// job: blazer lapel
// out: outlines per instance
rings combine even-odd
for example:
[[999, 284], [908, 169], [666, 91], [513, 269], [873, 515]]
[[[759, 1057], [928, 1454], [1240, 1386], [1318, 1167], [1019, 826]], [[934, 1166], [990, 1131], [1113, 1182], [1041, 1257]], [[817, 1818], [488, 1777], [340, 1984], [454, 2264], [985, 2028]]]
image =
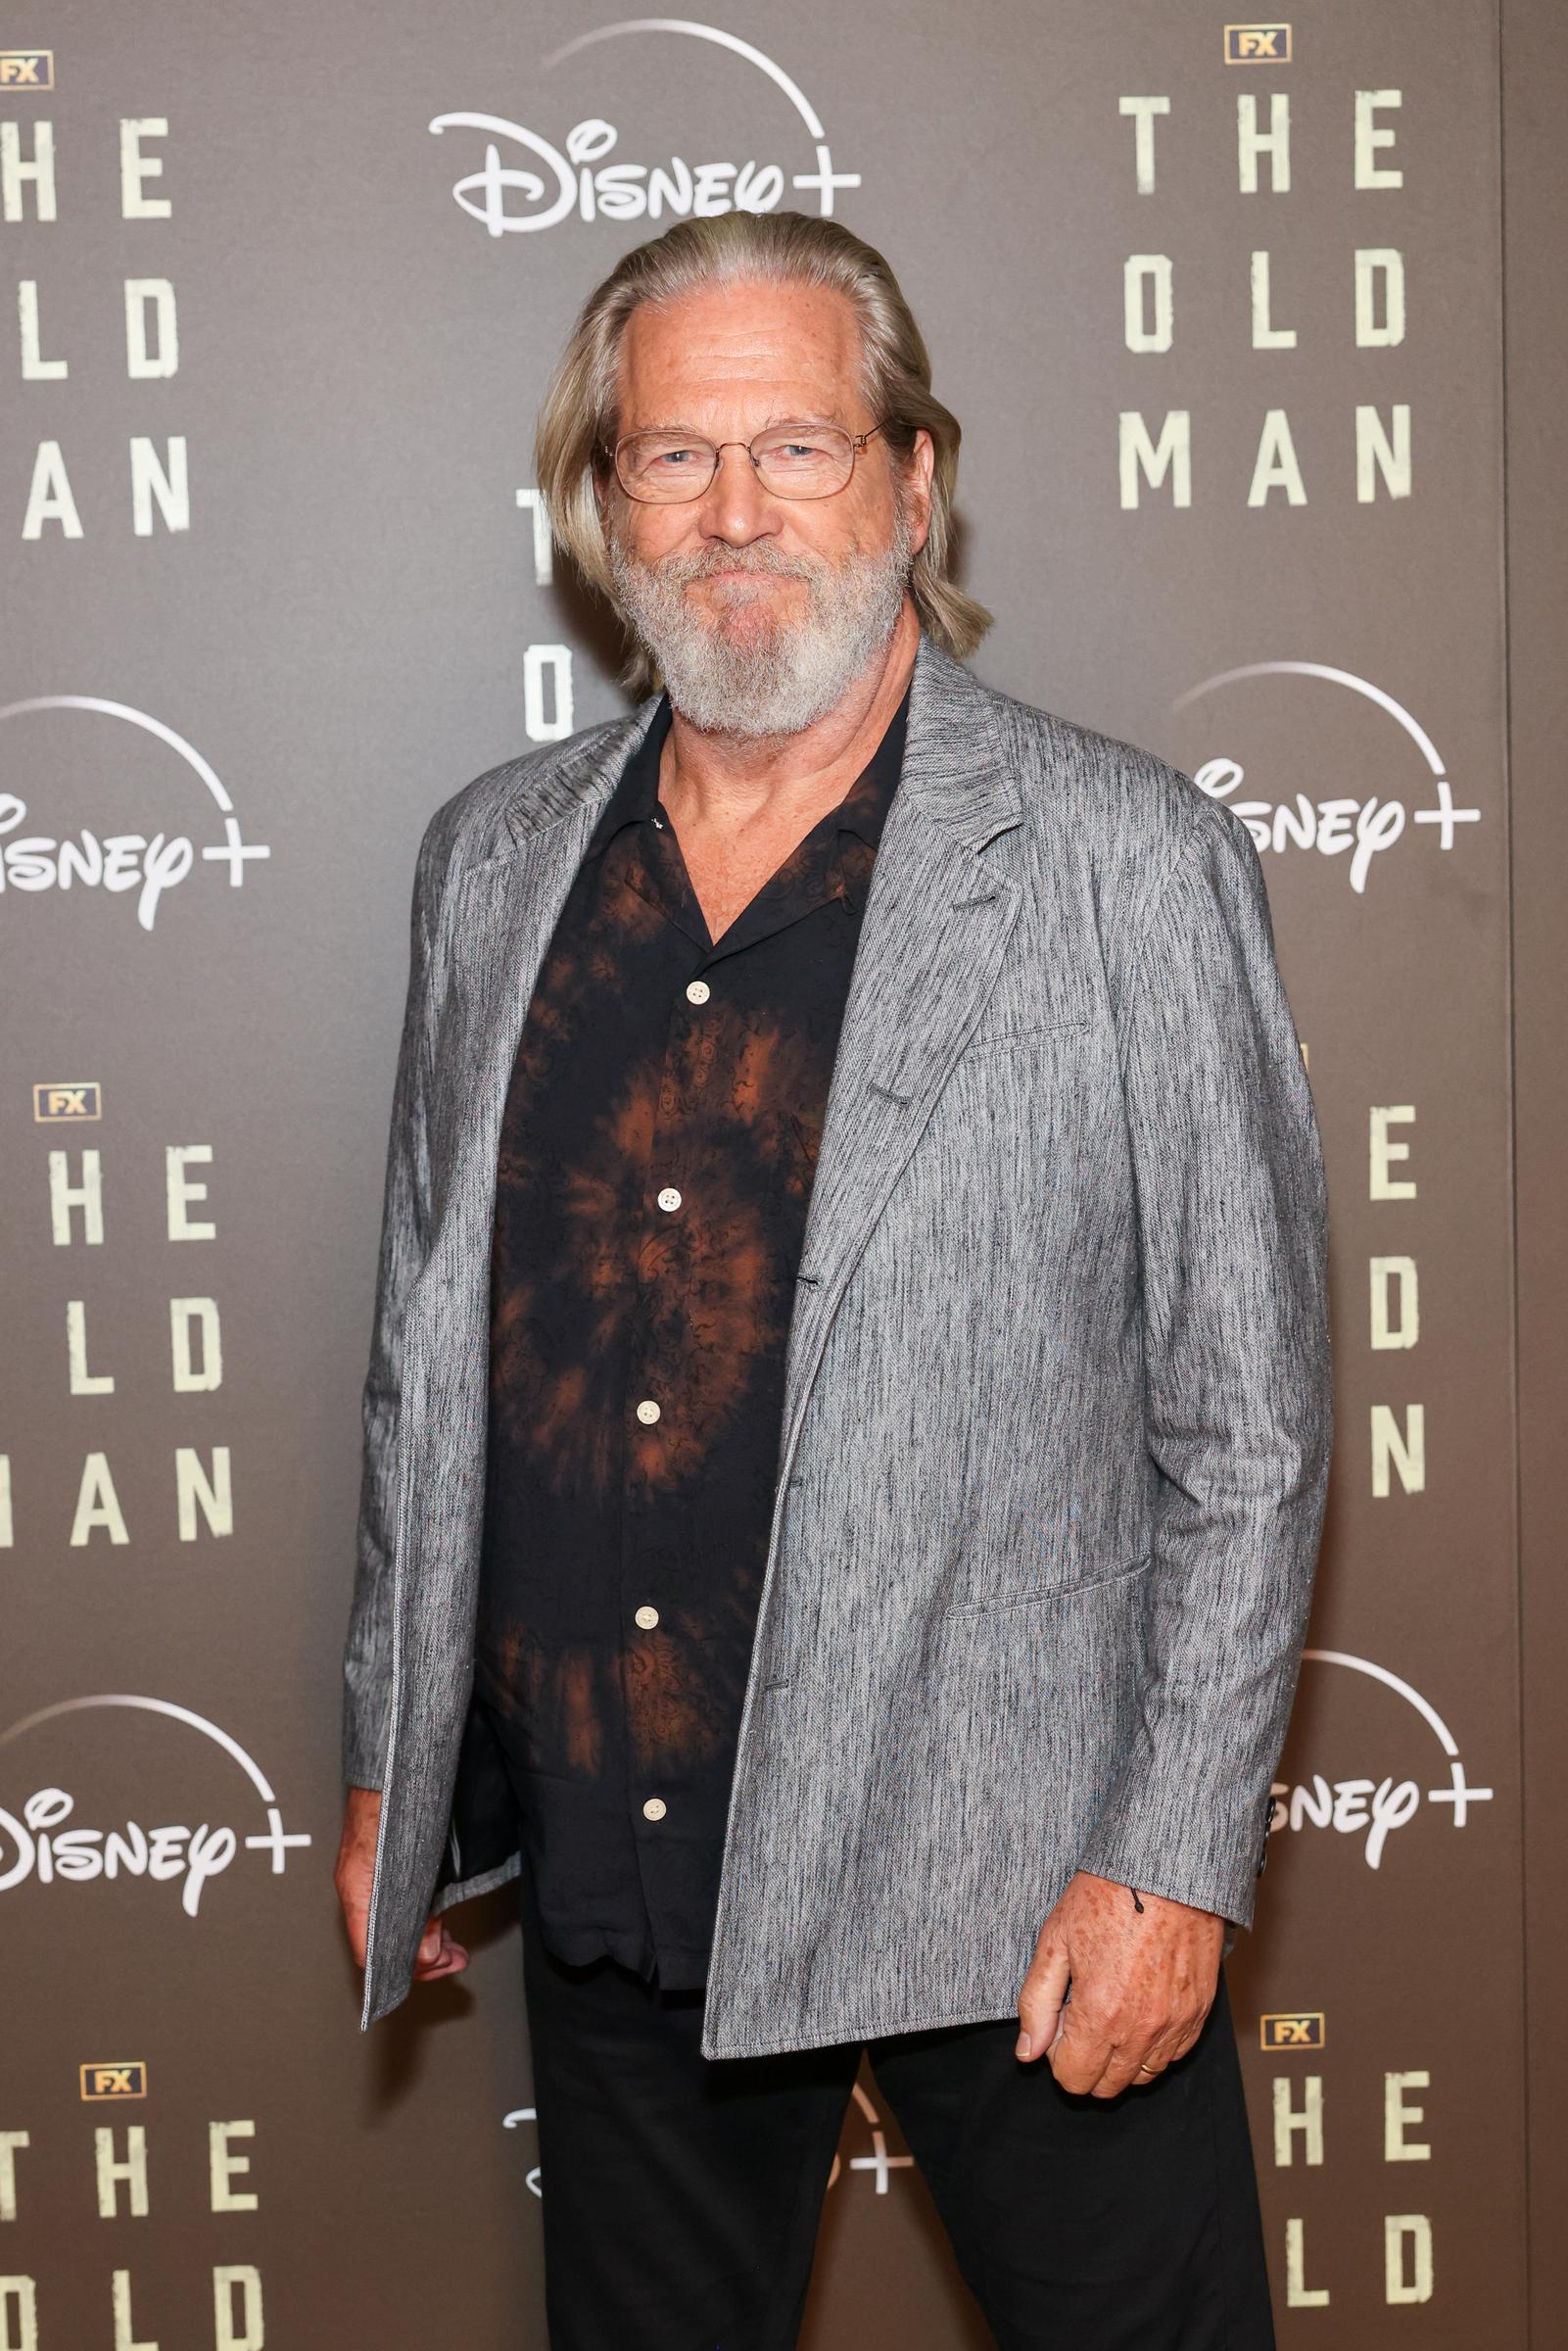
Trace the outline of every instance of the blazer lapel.
[[431, 1253], [452, 1269], [488, 1269], [499, 1136], [517, 1045], [546, 949], [598, 816], [658, 704], [655, 695], [595, 741], [530, 778], [505, 805], [506, 845], [458, 880], [447, 930], [448, 986], [436, 1063], [442, 1095], [434, 1124], [432, 1182], [436, 1231]]
[[995, 836], [1022, 820], [1022, 801], [1000, 740], [995, 699], [967, 670], [923, 635], [914, 672], [902, 773], [884, 823], [865, 907], [807, 1215], [786, 1360], [780, 1490], [788, 1474], [804, 1407], [837, 1303], [877, 1220], [995, 984], [1022, 900], [1018, 884], [988, 869], [981, 851]]
[[[994, 696], [924, 635], [915, 663], [902, 772], [886, 816], [868, 893], [813, 1181], [786, 1358], [781, 1486], [833, 1312], [873, 1226], [994, 985], [1021, 901], [1017, 884], [986, 869], [984, 845], [1022, 818], [1017, 786], [1001, 743]], [[540, 774], [505, 808], [509, 843], [458, 883], [449, 930], [450, 982], [438, 1066], [442, 1090], [433, 1179], [437, 1230], [430, 1261], [436, 1288], [451, 1296], [468, 1273], [477, 1300], [488, 1272], [497, 1152], [512, 1062], [544, 953], [599, 812], [657, 705], [654, 696], [582, 752]]]

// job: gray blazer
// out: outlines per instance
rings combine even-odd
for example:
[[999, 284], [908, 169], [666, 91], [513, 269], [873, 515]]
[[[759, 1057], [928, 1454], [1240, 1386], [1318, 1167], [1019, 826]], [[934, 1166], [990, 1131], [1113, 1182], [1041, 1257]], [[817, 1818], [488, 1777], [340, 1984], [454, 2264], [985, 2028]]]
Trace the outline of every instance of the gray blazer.
[[[1079, 1867], [1250, 1923], [1276, 1765], [1305, 1637], [1332, 1442], [1324, 1180], [1310, 1087], [1276, 962], [1260, 862], [1242, 822], [1160, 758], [992, 691], [923, 636], [915, 667], [904, 762], [873, 872], [817, 1164], [788, 1341], [780, 1471], [728, 1818], [701, 2047], [710, 2058], [806, 2046], [1011, 2013], [1046, 1911]], [[361, 2026], [404, 2000], [426, 1914], [511, 1878], [520, 1866], [504, 1774], [470, 1697], [487, 1427], [489, 1258], [499, 1128], [516, 1043], [546, 944], [596, 818], [656, 703], [487, 772], [438, 808], [422, 839], [412, 895], [410, 979], [396, 1080], [364, 1431], [357, 1562], [345, 1660], [345, 1780], [382, 1790]]]

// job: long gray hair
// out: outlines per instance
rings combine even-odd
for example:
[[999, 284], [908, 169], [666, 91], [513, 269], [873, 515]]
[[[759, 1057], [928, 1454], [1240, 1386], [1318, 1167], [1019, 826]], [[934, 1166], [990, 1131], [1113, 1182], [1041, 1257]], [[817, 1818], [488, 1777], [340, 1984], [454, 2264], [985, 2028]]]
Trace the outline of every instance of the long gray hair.
[[[556, 540], [590, 585], [619, 612], [595, 490], [609, 478], [616, 427], [621, 342], [631, 313], [643, 303], [666, 303], [709, 285], [752, 281], [805, 284], [841, 291], [854, 307], [863, 339], [863, 389], [874, 413], [891, 419], [882, 431], [895, 464], [908, 460], [918, 429], [927, 431], [935, 448], [928, 535], [911, 569], [910, 589], [923, 627], [943, 648], [961, 658], [974, 650], [993, 616], [951, 578], [953, 504], [962, 428], [930, 390], [930, 361], [923, 337], [886, 260], [836, 219], [787, 211], [761, 215], [741, 212], [686, 219], [629, 252], [586, 300], [538, 414], [535, 471]], [[659, 684], [655, 665], [635, 643], [621, 682], [636, 696]]]

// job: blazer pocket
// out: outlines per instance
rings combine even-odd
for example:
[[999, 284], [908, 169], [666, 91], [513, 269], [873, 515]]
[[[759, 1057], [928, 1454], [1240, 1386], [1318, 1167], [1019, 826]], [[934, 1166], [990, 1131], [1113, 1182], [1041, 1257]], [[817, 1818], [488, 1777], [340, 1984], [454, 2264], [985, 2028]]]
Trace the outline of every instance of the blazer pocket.
[[943, 1618], [1003, 1614], [1008, 1610], [1074, 1597], [1130, 1580], [1146, 1572], [1153, 1560], [1153, 1552], [1147, 1552], [1135, 1559], [1106, 1572], [945, 1605], [936, 1612]]
[[1069, 1037], [1085, 1034], [1095, 1026], [1092, 1020], [1083, 1018], [1069, 1021], [1047, 1022], [989, 1032], [974, 1038], [965, 1048], [959, 1059], [964, 1060], [1023, 1046], [1051, 1037]]

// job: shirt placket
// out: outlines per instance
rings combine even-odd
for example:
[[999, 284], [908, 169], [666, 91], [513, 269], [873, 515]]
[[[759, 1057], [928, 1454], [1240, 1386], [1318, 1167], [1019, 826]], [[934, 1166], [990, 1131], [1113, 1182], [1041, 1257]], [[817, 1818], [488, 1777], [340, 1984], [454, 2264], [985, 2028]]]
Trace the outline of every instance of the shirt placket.
[[[698, 1268], [689, 1220], [701, 1216], [702, 1137], [706, 1124], [719, 1115], [714, 1096], [714, 1064], [721, 1055], [720, 1028], [727, 1016], [725, 970], [760, 939], [837, 892], [836, 843], [776, 875], [715, 942], [693, 937], [693, 968], [670, 1006], [637, 1255], [639, 1341], [629, 1364], [629, 1434], [624, 1494], [621, 1607], [630, 1800], [649, 1916], [657, 1918], [659, 1852], [700, 1810], [697, 1765], [686, 1770], [666, 1750], [652, 1778], [637, 1761], [649, 1743], [639, 1733], [638, 1710], [654, 1659], [640, 1674], [637, 1648], [679, 1639], [677, 1619], [701, 1615], [705, 1595], [685, 1588], [689, 1570], [665, 1524], [662, 1544], [648, 1540], [658, 1517], [658, 1485], [701, 1450], [701, 1433], [687, 1420], [692, 1394], [688, 1298]], [[684, 927], [700, 924], [700, 914], [676, 854], [657, 877], [668, 913]], [[656, 811], [650, 822], [670, 845], [664, 817]]]
[[689, 975], [672, 999], [667, 1020], [636, 1251], [636, 1335], [627, 1366], [628, 1439], [624, 1457], [620, 1611], [628, 1793], [645, 1904], [658, 1936], [661, 1855], [700, 1819], [697, 1765], [683, 1766], [664, 1739], [657, 1770], [647, 1769], [649, 1689], [684, 1682], [691, 1660], [670, 1655], [703, 1602], [690, 1587], [690, 1550], [679, 1542], [679, 1520], [668, 1505], [668, 1487], [678, 1479], [689, 1497], [689, 1465], [701, 1435], [689, 1425], [689, 1319], [685, 1310], [694, 1270], [690, 1219], [700, 1173], [692, 1147], [704, 1115], [703, 1093], [716, 1049], [712, 967], [734, 950], [730, 937], [711, 942], [662, 810], [652, 810], [638, 884], [692, 942]]
[[[653, 1541], [662, 1491], [677, 1474], [694, 1437], [687, 1419], [690, 1382], [686, 1376], [683, 1308], [691, 1276], [691, 1246], [686, 1223], [691, 1214], [693, 1172], [689, 1142], [699, 1115], [693, 1079], [712, 1060], [712, 1032], [702, 1014], [712, 998], [712, 984], [703, 974], [709, 958], [699, 952], [698, 964], [670, 1006], [637, 1247], [638, 1337], [628, 1368], [630, 1418], [625, 1463], [621, 1595], [624, 1657], [634, 1662], [641, 1647], [649, 1676], [657, 1669], [655, 1647], [677, 1641], [679, 1617], [700, 1597], [684, 1589], [685, 1563], [672, 1547], [668, 1522]], [[638, 1759], [649, 1747], [637, 1722], [645, 1678], [634, 1670], [624, 1677], [632, 1734], [627, 1743], [630, 1795], [643, 1851], [644, 1893], [653, 1904], [647, 1880], [651, 1832], [668, 1819], [677, 1827], [690, 1783], [667, 1754], [653, 1786]]]

